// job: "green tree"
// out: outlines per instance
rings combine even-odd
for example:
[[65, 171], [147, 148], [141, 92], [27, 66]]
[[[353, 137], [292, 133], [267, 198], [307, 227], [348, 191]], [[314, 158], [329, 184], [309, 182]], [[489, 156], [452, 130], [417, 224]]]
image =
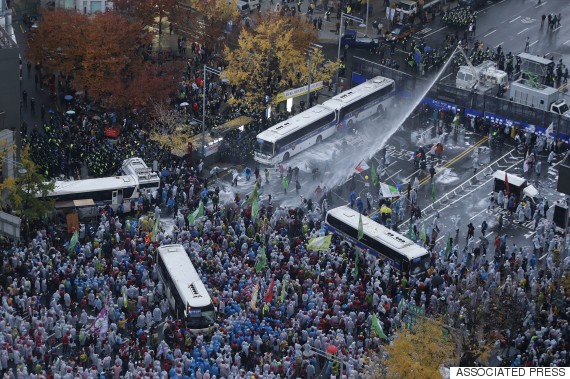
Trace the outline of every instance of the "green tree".
[[[49, 212], [54, 210], [54, 201], [46, 197], [54, 188], [54, 182], [47, 182], [45, 177], [39, 173], [37, 165], [31, 160], [28, 148], [24, 148], [21, 152], [20, 157], [20, 161], [25, 172], [20, 168], [21, 173], [12, 178], [6, 178], [0, 185], [0, 192], [6, 195], [2, 199], [2, 207], [5, 208], [9, 206], [20, 219], [21, 217], [24, 227], [28, 229], [29, 223], [39, 220], [42, 216]], [[24, 229], [24, 236], [28, 230]]]

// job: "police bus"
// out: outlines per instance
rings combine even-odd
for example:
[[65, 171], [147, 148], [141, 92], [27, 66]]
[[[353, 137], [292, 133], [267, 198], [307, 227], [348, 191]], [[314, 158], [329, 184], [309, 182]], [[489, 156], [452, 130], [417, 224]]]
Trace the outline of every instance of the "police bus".
[[158, 275], [164, 286], [166, 298], [168, 299], [170, 307], [176, 319], [184, 321], [187, 328], [194, 334], [210, 332], [215, 322], [216, 316], [216, 311], [212, 299], [191, 261], [187, 253], [182, 245], [173, 244], [160, 246], [157, 253]]
[[123, 175], [111, 177], [98, 178], [78, 180], [61, 180], [55, 181], [54, 190], [47, 194], [47, 198], [53, 198], [56, 202], [56, 208], [58, 204], [82, 200], [93, 200], [92, 205], [102, 206], [109, 205], [116, 211], [122, 204], [124, 213], [130, 211], [130, 201], [138, 201], [139, 195], [156, 191], [160, 186], [160, 179], [157, 173], [148, 168], [140, 158], [130, 158], [123, 162]]
[[383, 111], [389, 106], [388, 101], [393, 97], [395, 90], [394, 80], [378, 76], [369, 80], [326, 101], [321, 105], [317, 105], [286, 120], [258, 134], [254, 157], [255, 161], [267, 165], [273, 165], [279, 162], [284, 161], [331, 136], [340, 129], [347, 128], [354, 128], [355, 123]]
[[358, 240], [358, 228], [360, 213], [347, 206], [341, 206], [328, 211], [325, 221], [325, 225], [328, 230], [332, 232], [340, 235], [362, 249], [366, 249], [372, 254], [378, 258], [389, 262], [392, 266], [401, 271], [413, 275], [417, 275], [426, 272], [430, 265], [430, 255], [428, 251], [402, 235], [389, 229], [365, 216], [362, 216], [363, 230], [364, 234], [361, 240]]

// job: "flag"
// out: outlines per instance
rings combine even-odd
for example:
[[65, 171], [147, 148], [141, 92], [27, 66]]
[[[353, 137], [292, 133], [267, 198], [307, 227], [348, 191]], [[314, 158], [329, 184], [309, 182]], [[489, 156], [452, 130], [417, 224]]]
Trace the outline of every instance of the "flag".
[[374, 166], [372, 161], [371, 163], [371, 170], [370, 174], [371, 180], [371, 182], [375, 187], [378, 183], [378, 179], [376, 173], [375, 167]]
[[398, 312], [401, 313], [404, 309], [405, 305], [404, 298], [403, 295], [398, 305]]
[[548, 127], [545, 132], [546, 136], [550, 136], [553, 132], [554, 130], [553, 123], [552, 121]]
[[251, 213], [251, 217], [252, 221], [256, 220], [259, 212], [259, 203], [257, 198], [256, 197], [253, 201]]
[[257, 261], [255, 265], [255, 272], [258, 273], [264, 268], [265, 268], [267, 261], [267, 259], [265, 251], [265, 247], [262, 247], [258, 257]]
[[288, 283], [287, 279], [285, 278], [282, 283], [281, 293], [280, 295], [279, 302], [282, 303], [284, 302], [285, 294], [286, 296], [286, 291]]
[[[358, 277], [359, 270], [358, 263], [359, 265], [360, 254], [360, 250], [357, 246], [355, 253], [356, 254], [355, 259], [355, 265], [354, 269], [353, 274], [355, 277]], [[338, 276], [338, 271], [337, 274]]]
[[363, 160], [355, 167], [355, 172], [359, 174], [360, 174], [364, 171], [368, 170], [370, 168], [367, 163]]
[[274, 282], [275, 282], [274, 278], [273, 278], [266, 292], [265, 297], [265, 303], [270, 303], [273, 298], [274, 292]]
[[94, 333], [100, 338], [104, 338], [107, 333], [109, 328], [108, 315], [108, 311], [107, 307], [103, 307], [94, 321], [90, 329]]
[[409, 233], [409, 238], [415, 242], [416, 240], [416, 236], [413, 228], [413, 224], [411, 223], [410, 222], [409, 228], [408, 235]]
[[425, 242], [427, 237], [426, 231], [425, 224], [422, 223], [422, 228], [420, 232], [420, 238], [422, 242]]
[[254, 187], [254, 189], [250, 198], [249, 198], [247, 203], [253, 205], [253, 204], [256, 199], [257, 201], [259, 197], [258, 188], [258, 184], [256, 183]]
[[362, 218], [362, 214], [360, 214], [359, 217], [358, 229], [358, 233], [357, 237], [359, 241], [360, 240], [362, 239], [364, 235], [363, 226]]
[[129, 307], [128, 306], [128, 303], [127, 290], [126, 286], [123, 286], [122, 288], [123, 306], [125, 308]]
[[69, 251], [72, 252], [73, 252], [78, 241], [79, 235], [78, 231], [76, 230], [73, 234], [70, 241], [69, 246]]
[[309, 240], [309, 244], [307, 246], [307, 250], [318, 251], [328, 251], [329, 247], [330, 247], [332, 235], [327, 235], [329, 236], [324, 236], [313, 238]]
[[252, 291], [252, 293], [249, 305], [252, 310], [256, 310], [257, 309], [256, 305], [258, 292], [259, 290], [259, 282], [257, 282], [254, 287]]
[[151, 239], [152, 242], [156, 242], [156, 237], [157, 235], [160, 222], [160, 216], [159, 214], [156, 220], [155, 220], [152, 232]]
[[189, 225], [193, 225], [197, 217], [204, 215], [203, 214], [203, 203], [201, 200], [199, 203], [199, 207], [192, 213], [188, 214], [187, 218], [188, 220]]
[[508, 179], [508, 175], [505, 171], [505, 181], [506, 193], [508, 197], [510, 194], [510, 189]]
[[372, 328], [373, 330], [379, 338], [383, 339], [387, 339], [387, 337], [384, 333], [376, 315], [377, 314], [373, 314], [372, 321]]
[[433, 182], [432, 185], [432, 201], [435, 202], [436, 200], [436, 191], [435, 182]]

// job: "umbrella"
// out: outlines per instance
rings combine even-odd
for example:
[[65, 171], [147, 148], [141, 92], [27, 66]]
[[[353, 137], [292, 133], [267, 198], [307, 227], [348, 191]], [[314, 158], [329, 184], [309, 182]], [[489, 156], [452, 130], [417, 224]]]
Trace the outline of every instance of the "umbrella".
[[79, 91], [75, 92], [75, 94], [76, 96], [83, 95], [84, 92], [82, 91]]
[[76, 112], [73, 110], [69, 110], [65, 113], [69, 115], [74, 115]]
[[96, 115], [91, 118], [95, 120], [99, 120], [102, 118], [100, 116]]
[[48, 113], [55, 113], [53, 109], [51, 108], [49, 108]]
[[189, 103], [187, 102], [183, 102], [179, 105], [182, 107], [185, 107], [189, 105]]
[[433, 50], [433, 48], [429, 46], [425, 46], [423, 49], [425, 53], [431, 53]]
[[161, 172], [161, 176], [168, 176], [170, 175], [170, 171], [167, 169], [163, 169]]
[[63, 98], [67, 101], [71, 101], [73, 98], [73, 96], [69, 95], [67, 95]]
[[333, 355], [337, 353], [338, 352], [338, 348], [334, 345], [329, 345], [326, 350], [327, 353]]

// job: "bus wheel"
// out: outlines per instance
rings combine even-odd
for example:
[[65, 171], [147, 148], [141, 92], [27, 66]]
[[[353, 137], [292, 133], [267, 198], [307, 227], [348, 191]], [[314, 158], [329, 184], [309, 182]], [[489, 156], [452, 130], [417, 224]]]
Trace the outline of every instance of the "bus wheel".
[[316, 144], [320, 144], [322, 141], [322, 137], [323, 136], [319, 135], [316, 140]]
[[283, 162], [287, 161], [288, 159], [289, 161], [290, 155], [287, 151], [287, 154], [286, 152], [283, 158]]

